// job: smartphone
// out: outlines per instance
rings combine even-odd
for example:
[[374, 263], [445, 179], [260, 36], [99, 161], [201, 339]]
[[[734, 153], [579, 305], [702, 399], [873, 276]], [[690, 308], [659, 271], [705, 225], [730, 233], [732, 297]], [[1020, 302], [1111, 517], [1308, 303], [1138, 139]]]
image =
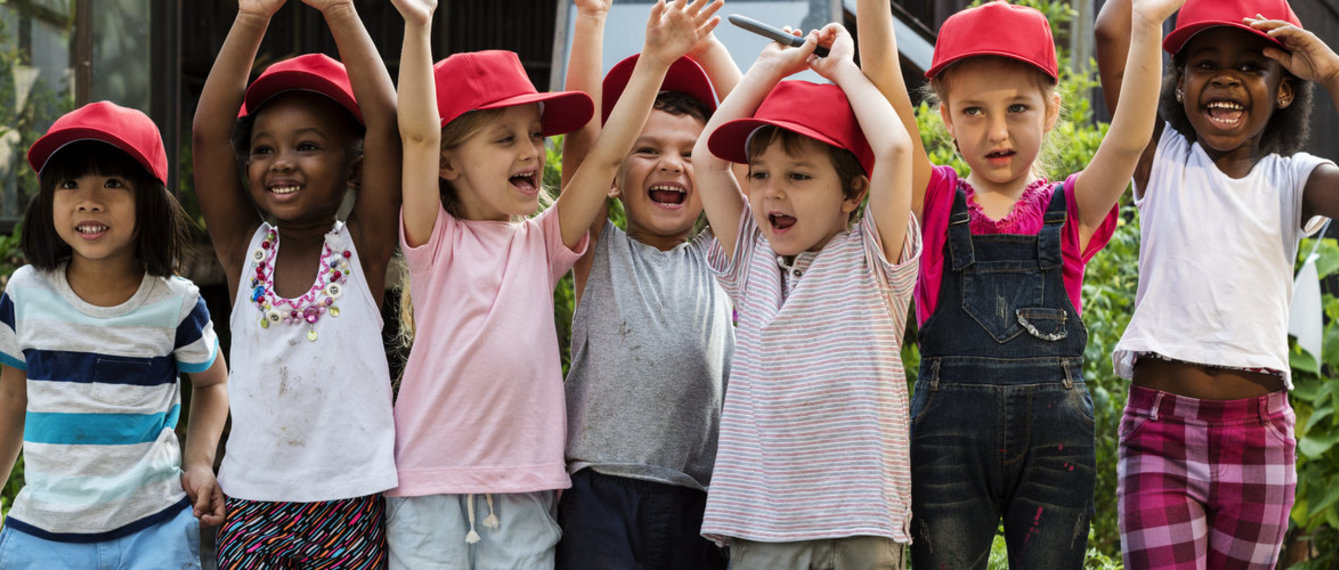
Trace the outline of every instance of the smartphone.
[[[734, 25], [743, 29], [757, 34], [787, 46], [796, 47], [803, 45], [805, 38], [786, 33], [781, 29], [738, 14], [728, 15], [728, 21]], [[813, 53], [820, 57], [826, 57], [829, 52], [828, 48], [821, 46], [817, 46]]]

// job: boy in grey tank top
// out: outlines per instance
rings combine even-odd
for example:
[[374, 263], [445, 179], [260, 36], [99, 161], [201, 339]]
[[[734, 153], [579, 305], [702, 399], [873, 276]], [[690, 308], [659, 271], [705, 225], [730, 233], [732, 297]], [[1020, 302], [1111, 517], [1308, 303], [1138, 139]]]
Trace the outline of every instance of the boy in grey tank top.
[[[698, 533], [714, 460], [722, 399], [734, 342], [732, 309], [706, 264], [705, 251], [714, 239], [708, 231], [692, 236], [702, 210], [688, 157], [716, 104], [709, 73], [722, 99], [740, 75], [722, 44], [710, 37], [670, 68], [650, 117], [624, 161], [611, 190], [626, 210], [626, 231], [602, 217], [590, 230], [588, 253], [574, 267], [577, 304], [572, 327], [572, 365], [566, 380], [568, 422], [567, 461], [574, 485], [560, 499], [558, 519], [564, 533], [557, 552], [556, 568], [726, 568], [724, 553]], [[599, 77], [602, 29], [608, 1], [580, 1], [566, 89], [587, 91], [607, 115], [628, 81], [637, 56], [620, 61], [604, 79], [602, 93], [595, 93], [594, 81]], [[593, 123], [566, 138], [563, 175], [573, 173], [600, 129]]]

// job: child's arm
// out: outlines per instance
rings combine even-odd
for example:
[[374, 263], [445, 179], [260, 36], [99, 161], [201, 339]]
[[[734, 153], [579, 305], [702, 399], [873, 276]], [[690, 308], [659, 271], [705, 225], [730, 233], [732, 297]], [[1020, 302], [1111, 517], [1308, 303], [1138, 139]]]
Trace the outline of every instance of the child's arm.
[[230, 141], [254, 59], [271, 17], [283, 4], [285, 0], [240, 0], [238, 13], [205, 83], [193, 122], [193, 155], [195, 191], [216, 253], [228, 279], [230, 295], [235, 296], [250, 237], [261, 222], [261, 218], [245, 193], [234, 150]]
[[[911, 189], [911, 211], [919, 217], [922, 212], [925, 193], [931, 177], [933, 165], [930, 161], [920, 137], [914, 108], [902, 75], [894, 32], [890, 0], [859, 0], [857, 26], [862, 71], [890, 103], [911, 139], [912, 148], [911, 163], [912, 174]], [[888, 251], [888, 259], [894, 259], [901, 251]], [[904, 237], [898, 234], [897, 239]]]
[[[1263, 50], [1266, 56], [1276, 61], [1291, 73], [1301, 79], [1321, 84], [1325, 87], [1335, 108], [1339, 110], [1339, 56], [1313, 33], [1296, 27], [1286, 22], [1275, 20], [1258, 20], [1247, 18], [1246, 22], [1256, 29], [1265, 31], [1284, 44], [1288, 51], [1270, 47]], [[1303, 190], [1303, 222], [1316, 215], [1334, 218], [1339, 216], [1339, 168], [1327, 163], [1314, 168]]]
[[405, 20], [405, 29], [401, 58], [398, 90], [399, 104], [398, 124], [403, 150], [402, 184], [403, 202], [401, 212], [405, 238], [409, 246], [418, 246], [428, 242], [441, 206], [438, 181], [441, 152], [441, 121], [436, 102], [436, 94], [431, 57], [430, 37], [432, 16], [437, 4], [436, 0], [394, 0], [395, 5]]
[[[576, 131], [567, 134], [563, 141], [563, 166], [561, 174], [561, 187], [566, 188], [589, 152], [601, 129], [600, 123], [602, 104], [602, 58], [604, 25], [612, 0], [576, 0], [578, 12], [568, 63], [565, 90], [585, 92], [594, 104], [595, 112], [589, 122]], [[585, 283], [591, 270], [596, 243], [604, 227], [608, 212], [607, 201], [602, 201], [599, 212], [589, 227], [589, 240], [586, 251], [573, 266], [575, 300], [579, 303], [583, 295]]]
[[7, 467], [3, 471], [6, 475], [5, 480], [9, 477], [22, 447], [26, 410], [26, 372], [5, 364], [0, 371], [0, 462]]
[[398, 245], [397, 225], [401, 194], [400, 187], [401, 161], [400, 142], [396, 121], [396, 104], [394, 87], [382, 59], [357, 13], [352, 0], [303, 0], [322, 12], [338, 47], [366, 127], [361, 161], [356, 164], [352, 175], [359, 183], [354, 205], [347, 222], [358, 252], [366, 278], [379, 307], [382, 302], [386, 268]]
[[840, 24], [829, 24], [818, 33], [818, 45], [830, 45], [830, 54], [825, 57], [810, 56], [809, 61], [814, 71], [841, 87], [851, 105], [858, 122], [875, 156], [875, 164], [868, 180], [869, 203], [865, 215], [872, 216], [880, 236], [886, 259], [898, 262], [905, 239], [912, 198], [913, 173], [912, 168], [912, 140], [907, 129], [888, 101], [853, 61], [854, 46], [849, 33]]
[[662, 0], [653, 6], [647, 26], [645, 44], [628, 84], [587, 156], [557, 201], [559, 220], [563, 242], [569, 248], [577, 246], [603, 210], [603, 201], [609, 189], [609, 185], [649, 115], [657, 92], [670, 65], [695, 45], [704, 29], [708, 31], [720, 21], [715, 15], [723, 0], [673, 0], [668, 3]]
[[[1127, 55], [1119, 85], [1119, 99], [1125, 103], [1115, 108], [1111, 125], [1089, 164], [1077, 177], [1074, 192], [1078, 217], [1081, 248], [1086, 248], [1088, 241], [1123, 193], [1131, 176], [1146, 157], [1152, 159], [1150, 140], [1157, 117], [1157, 107], [1161, 88], [1162, 62], [1160, 46], [1162, 23], [1183, 4], [1185, 0], [1135, 0], [1131, 10]], [[1145, 182], [1148, 173], [1145, 169], [1142, 173]], [[1104, 93], [1110, 87], [1104, 82]]]
[[[728, 97], [724, 100], [703, 130], [692, 152], [695, 183], [701, 197], [708, 222], [720, 246], [729, 259], [733, 260], [740, 222], [746, 201], [732, 170], [732, 163], [717, 157], [709, 150], [708, 142], [711, 134], [721, 125], [732, 120], [751, 117], [766, 96], [780, 80], [806, 68], [806, 58], [811, 55], [816, 45], [816, 33], [807, 36], [804, 44], [797, 48], [788, 48], [774, 41], [768, 44]], [[788, 32], [800, 34], [787, 28]]]
[[[1113, 114], [1113, 128], [1116, 120], [1115, 115], [1119, 107], [1118, 102], [1123, 94], [1123, 80], [1129, 60], [1132, 38], [1135, 33], [1132, 15], [1132, 0], [1107, 0], [1101, 9], [1095, 22], [1095, 53], [1103, 94], [1107, 107]], [[1163, 124], [1157, 119], [1155, 99], [1153, 118], [1149, 120], [1152, 126], [1151, 136], [1146, 143], [1133, 171], [1134, 190], [1138, 196], [1143, 192], [1155, 152], [1162, 132]]]
[[227, 392], [227, 369], [223, 355], [219, 353], [210, 368], [203, 372], [190, 374], [192, 389], [187, 430], [182, 463], [182, 484], [194, 507], [194, 514], [203, 526], [212, 526], [223, 522], [225, 512], [223, 494], [217, 483], [213, 469], [217, 446], [228, 416], [229, 402]]
[[742, 77], [742, 73], [734, 61], [725, 45], [717, 39], [713, 32], [709, 31], [687, 55], [703, 68], [711, 82], [718, 100], [724, 100], [738, 84]]

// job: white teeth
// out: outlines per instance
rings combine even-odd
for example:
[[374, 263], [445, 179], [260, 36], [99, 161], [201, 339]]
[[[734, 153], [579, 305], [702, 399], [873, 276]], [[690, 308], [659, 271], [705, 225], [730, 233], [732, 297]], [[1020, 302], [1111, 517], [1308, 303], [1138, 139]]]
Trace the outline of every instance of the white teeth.
[[686, 193], [686, 189], [680, 187], [664, 185], [653, 185], [650, 189], [650, 191], [671, 191], [681, 193]]
[[1244, 110], [1244, 106], [1238, 103], [1226, 101], [1214, 101], [1207, 104], [1206, 107], [1213, 109], [1242, 110]]
[[277, 186], [270, 188], [270, 192], [275, 194], [282, 195], [290, 194], [299, 191], [299, 186]]
[[109, 229], [106, 225], [81, 225], [76, 228], [76, 231], [82, 234], [95, 234], [103, 232]]

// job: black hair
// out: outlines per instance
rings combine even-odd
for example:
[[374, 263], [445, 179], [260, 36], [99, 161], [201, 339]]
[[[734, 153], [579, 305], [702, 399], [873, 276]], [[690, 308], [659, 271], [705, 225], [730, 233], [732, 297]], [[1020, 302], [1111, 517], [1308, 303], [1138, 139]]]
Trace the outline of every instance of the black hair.
[[863, 189], [856, 182], [859, 177], [869, 177], [860, 162], [853, 152], [783, 128], [768, 125], [759, 128], [748, 140], [747, 153], [750, 159], [761, 154], [774, 143], [779, 142], [786, 153], [794, 157], [803, 151], [803, 146], [806, 142], [815, 144], [824, 150], [839, 177], [844, 197], [848, 199], [859, 198]]
[[683, 92], [677, 91], [661, 91], [655, 98], [653, 109], [661, 111], [677, 116], [687, 115], [699, 120], [705, 124], [711, 118], [712, 110], [701, 101]]
[[[321, 101], [332, 109], [339, 109], [332, 114], [340, 119], [335, 120], [344, 131], [351, 135], [345, 141], [344, 149], [350, 160], [362, 154], [363, 150], [362, 146], [367, 128], [347, 109], [333, 100], [324, 96], [296, 90], [282, 92], [267, 100], [257, 109], [237, 119], [230, 139], [237, 161], [239, 170], [245, 173], [245, 166], [251, 151], [251, 138], [255, 120], [268, 104], [280, 97], [293, 96], [309, 97], [312, 101]], [[319, 106], [323, 103], [313, 103]]]
[[135, 205], [134, 254], [147, 273], [156, 277], [171, 277], [185, 260], [184, 256], [189, 250], [189, 218], [173, 194], [130, 155], [111, 145], [100, 141], [86, 140], [72, 143], [60, 149], [48, 159], [39, 175], [40, 192], [28, 205], [22, 225], [21, 248], [29, 263], [38, 269], [46, 271], [54, 270], [72, 257], [72, 247], [60, 238], [54, 226], [54, 193], [61, 182], [88, 175], [122, 177], [132, 189]]
[[[1313, 84], [1292, 74], [1280, 65], [1279, 68], [1284, 81], [1292, 82], [1293, 98], [1290, 105], [1283, 108], [1273, 107], [1273, 112], [1261, 135], [1259, 146], [1261, 155], [1276, 153], [1285, 157], [1300, 151], [1309, 139], [1313, 94]], [[1192, 142], [1197, 140], [1197, 135], [1185, 111], [1184, 104], [1176, 100], [1177, 84], [1184, 73], [1186, 53], [1184, 48], [1173, 57], [1172, 67], [1164, 77], [1159, 103], [1159, 112], [1172, 128]]]

